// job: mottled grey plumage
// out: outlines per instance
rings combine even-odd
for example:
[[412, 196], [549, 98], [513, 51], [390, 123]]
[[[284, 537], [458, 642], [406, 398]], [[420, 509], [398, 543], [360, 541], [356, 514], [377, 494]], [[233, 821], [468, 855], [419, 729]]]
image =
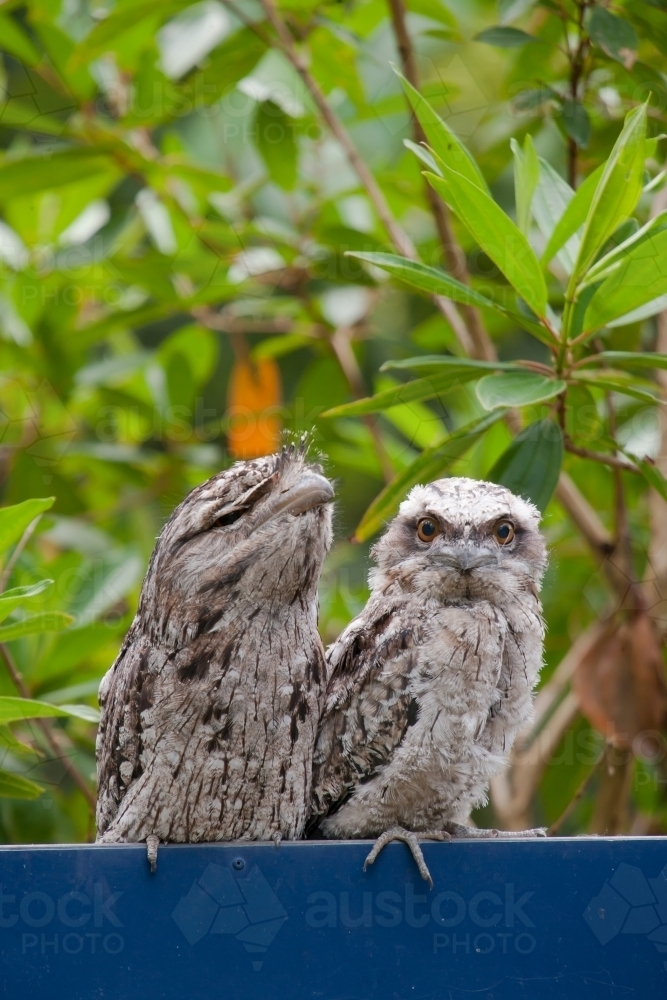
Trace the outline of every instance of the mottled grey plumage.
[[312, 754], [325, 684], [323, 651], [317, 628], [317, 589], [322, 564], [331, 541], [331, 486], [316, 467], [306, 463], [303, 451], [291, 447], [276, 455], [237, 464], [193, 490], [171, 516], [157, 541], [143, 586], [138, 612], [115, 662], [99, 688], [102, 717], [98, 737], [98, 841], [107, 842], [153, 840], [184, 842], [282, 838], [297, 839], [302, 835], [311, 785]]
[[[453, 478], [414, 488], [374, 549], [377, 566], [370, 574], [371, 595], [366, 606], [327, 651], [328, 678], [327, 703], [316, 745], [310, 827], [331, 838], [375, 837], [396, 826], [421, 834], [451, 830], [460, 835], [472, 809], [485, 801], [490, 778], [499, 771], [516, 735], [530, 717], [533, 691], [542, 661], [543, 625], [538, 594], [546, 559], [537, 510], [502, 487], [484, 482]], [[420, 540], [417, 529], [423, 518], [431, 519], [439, 533], [431, 540]], [[493, 534], [504, 520], [511, 523], [516, 534], [504, 545]]]

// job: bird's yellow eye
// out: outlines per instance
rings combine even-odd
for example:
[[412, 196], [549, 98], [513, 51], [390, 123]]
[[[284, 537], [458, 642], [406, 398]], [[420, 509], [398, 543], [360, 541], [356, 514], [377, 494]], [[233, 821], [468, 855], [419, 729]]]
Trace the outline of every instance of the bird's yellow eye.
[[501, 545], [507, 545], [515, 538], [515, 530], [511, 521], [507, 520], [501, 520], [494, 526], [494, 536], [497, 542]]
[[418, 537], [425, 542], [431, 542], [439, 533], [439, 527], [433, 519], [429, 518], [423, 518], [418, 522], [417, 529]]

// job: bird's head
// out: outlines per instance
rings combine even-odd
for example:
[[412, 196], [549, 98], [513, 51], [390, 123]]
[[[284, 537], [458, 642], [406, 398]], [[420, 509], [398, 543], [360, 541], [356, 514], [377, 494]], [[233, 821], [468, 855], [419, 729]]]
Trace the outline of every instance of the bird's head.
[[501, 595], [519, 598], [528, 589], [537, 595], [546, 564], [546, 546], [539, 529], [540, 514], [535, 507], [503, 487], [492, 483], [464, 478], [450, 478], [414, 488], [400, 507], [399, 512], [373, 550], [378, 567], [371, 572], [371, 585], [375, 590], [396, 588], [445, 600], [488, 600], [497, 604]]
[[256, 609], [267, 610], [279, 617], [283, 608], [298, 604], [312, 612], [323, 561], [330, 546], [333, 488], [318, 466], [307, 461], [304, 447], [289, 446], [276, 454], [235, 464], [194, 489], [176, 508], [160, 534], [144, 581], [139, 616], [166, 641], [182, 644], [204, 631], [222, 627], [229, 616], [252, 616]]

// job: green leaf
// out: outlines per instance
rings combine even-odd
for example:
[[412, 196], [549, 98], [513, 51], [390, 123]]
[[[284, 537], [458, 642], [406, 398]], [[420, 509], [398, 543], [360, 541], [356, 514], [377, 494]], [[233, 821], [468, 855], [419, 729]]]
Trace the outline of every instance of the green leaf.
[[492, 410], [501, 407], [520, 407], [545, 401], [559, 395], [567, 386], [563, 380], [550, 378], [531, 372], [507, 372], [500, 374], [487, 375], [477, 383], [476, 392], [479, 401], [486, 410]]
[[630, 453], [624, 452], [637, 466], [639, 471], [649, 485], [665, 500], [667, 500], [667, 481], [658, 467], [652, 462], [645, 458], [639, 458]]
[[[561, 176], [546, 160], [539, 158], [540, 166], [540, 176], [532, 204], [533, 215], [543, 236], [549, 240], [575, 193], [569, 185]], [[579, 238], [574, 234], [558, 252], [559, 261], [568, 274], [572, 272], [579, 248]]]
[[365, 252], [347, 251], [345, 255], [370, 263], [388, 272], [412, 287], [432, 294], [445, 296], [455, 301], [470, 305], [496, 309], [496, 303], [451, 277], [446, 272], [400, 256], [381, 252]]
[[660, 299], [667, 294], [667, 230], [663, 230], [633, 245], [621, 259], [618, 265], [596, 290], [586, 310], [583, 328], [591, 332], [622, 318], [627, 322], [632, 322], [628, 317], [650, 303], [651, 312], [644, 315], [650, 315], [663, 309]]
[[25, 618], [17, 622], [13, 622], [7, 625], [0, 626], [0, 642], [9, 642], [25, 636], [40, 633], [58, 631], [67, 627], [73, 620], [72, 616], [59, 612], [43, 612]]
[[0, 13], [0, 43], [4, 51], [12, 55], [29, 66], [36, 66], [40, 61], [41, 55], [29, 37], [25, 32], [9, 14]]
[[414, 380], [379, 393], [371, 397], [362, 399], [330, 409], [320, 415], [325, 418], [357, 416], [377, 412], [396, 406], [412, 402], [431, 399], [449, 391], [456, 386], [472, 381], [480, 377], [480, 369], [462, 365], [452, 365], [448, 371], [428, 377]]
[[397, 360], [390, 360], [381, 365], [381, 371], [398, 370], [409, 370], [420, 376], [431, 377], [456, 369], [468, 369], [480, 376], [485, 372], [503, 370], [512, 371], [521, 370], [515, 363], [494, 361], [493, 362], [481, 361], [449, 355], [424, 355], [412, 358]]
[[638, 39], [634, 28], [631, 23], [611, 13], [605, 8], [601, 6], [595, 6], [588, 22], [588, 31], [591, 38], [607, 55], [624, 65], [627, 69], [631, 69], [635, 59], [638, 46]]
[[591, 264], [599, 250], [620, 224], [631, 215], [641, 194], [644, 170], [647, 110], [645, 105], [641, 105], [628, 113], [622, 130], [607, 161], [591, 202], [571, 283], [572, 288]]
[[437, 174], [441, 173], [438, 163], [435, 157], [425, 145], [419, 145], [408, 139], [403, 139], [403, 145], [417, 156], [427, 168]]
[[31, 800], [40, 796], [44, 790], [41, 786], [30, 780], [20, 775], [15, 774], [4, 769], [0, 769], [0, 797]]
[[11, 696], [0, 696], [0, 725], [31, 719], [49, 717], [75, 717], [88, 722], [99, 722], [100, 712], [87, 705], [56, 705], [36, 700]]
[[501, 456], [487, 475], [489, 481], [503, 485], [514, 493], [532, 502], [543, 513], [556, 487], [560, 473], [563, 454], [563, 437], [559, 427], [553, 420], [545, 419], [531, 424], [520, 433]]
[[[630, 220], [626, 223], [621, 225], [613, 237], [614, 244], [603, 256], [599, 257], [588, 271], [584, 280], [578, 287], [578, 292], [584, 287], [594, 281], [605, 277], [619, 266], [625, 256], [636, 251], [637, 247], [658, 233], [667, 230], [667, 210], [656, 216], [640, 228], [634, 219]], [[632, 230], [625, 238], [618, 240], [625, 226], [634, 223]]]
[[138, 0], [138, 2], [120, 5], [110, 15], [99, 21], [79, 46], [71, 60], [71, 64], [74, 69], [83, 63], [88, 63], [100, 55], [114, 48], [113, 44], [121, 35], [131, 30], [139, 23], [149, 18], [156, 18], [159, 23], [166, 21], [171, 15], [189, 4], [189, 0]]
[[628, 396], [653, 405], [657, 402], [657, 387], [654, 392], [647, 388], [641, 388], [643, 383], [631, 380], [625, 381], [621, 375], [616, 376], [604, 374], [599, 376], [592, 373], [589, 375], [577, 370], [573, 376], [577, 382], [581, 382], [602, 390]]
[[53, 152], [37, 152], [19, 157], [6, 155], [0, 162], [0, 201], [6, 203], [14, 199], [70, 184], [74, 182], [90, 178], [91, 174], [98, 172], [109, 172], [113, 167], [112, 161], [97, 148], [69, 148]]
[[26, 529], [34, 519], [52, 506], [55, 501], [55, 497], [39, 499], [31, 499], [10, 507], [0, 508], [0, 553], [5, 551], [20, 539]]
[[486, 431], [499, 421], [504, 414], [502, 410], [494, 412], [470, 423], [459, 429], [444, 442], [436, 446], [424, 450], [420, 456], [383, 489], [366, 511], [355, 533], [355, 540], [360, 542], [368, 539], [380, 529], [387, 518], [393, 515], [401, 501], [412, 487], [419, 483], [428, 483], [442, 476], [448, 468], [482, 437]]
[[526, 134], [523, 151], [514, 138], [509, 141], [514, 155], [514, 178], [517, 224], [520, 231], [526, 235], [529, 231], [530, 225], [532, 199], [539, 180], [540, 170], [540, 164], [530, 134]]
[[255, 121], [257, 132], [257, 146], [272, 179], [278, 186], [286, 190], [292, 190], [296, 184], [297, 174], [298, 149], [295, 137], [295, 121], [272, 100], [262, 101], [258, 108]]
[[462, 175], [443, 164], [443, 178], [425, 171], [427, 180], [447, 201], [482, 249], [498, 267], [518, 294], [539, 318], [546, 316], [547, 291], [542, 269], [527, 239], [491, 197]]
[[545, 266], [553, 257], [568, 241], [584, 223], [590, 207], [591, 202], [604, 168], [604, 164], [602, 164], [585, 179], [571, 198], [565, 209], [553, 228], [542, 257], [542, 262]]
[[539, 39], [520, 29], [508, 26], [498, 25], [485, 29], [474, 36], [474, 40], [480, 42], [498, 47], [507, 48], [514, 48], [523, 46], [527, 43], [540, 41]]
[[14, 609], [35, 596], [39, 595], [53, 583], [53, 580], [44, 579], [33, 585], [17, 587], [4, 592], [0, 597], [0, 621], [3, 621]]
[[62, 137], [67, 128], [65, 123], [48, 115], [39, 112], [32, 102], [16, 100], [11, 100], [0, 107], [0, 124], [6, 127], [26, 129], [58, 137]]
[[580, 148], [587, 148], [590, 139], [591, 127], [589, 115], [580, 100], [567, 99], [562, 101], [560, 119], [567, 135], [575, 141]]
[[400, 79], [409, 103], [425, 134], [429, 145], [440, 161], [453, 167], [473, 184], [488, 193], [488, 186], [474, 158], [467, 148], [435, 111], [431, 105], [407, 80], [392, 64], [392, 69]]
[[602, 363], [605, 367], [618, 368], [627, 368], [631, 370], [636, 368], [661, 369], [667, 369], [667, 354], [652, 352], [605, 351], [595, 355], [586, 360], [585, 364]]

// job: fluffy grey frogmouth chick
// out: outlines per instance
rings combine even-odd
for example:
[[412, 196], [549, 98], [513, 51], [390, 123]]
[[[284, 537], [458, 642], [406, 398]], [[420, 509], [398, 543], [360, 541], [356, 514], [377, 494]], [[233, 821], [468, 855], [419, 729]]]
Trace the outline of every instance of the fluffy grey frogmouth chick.
[[294, 839], [302, 837], [311, 789], [312, 755], [325, 689], [324, 652], [317, 629], [319, 576], [331, 539], [332, 487], [319, 468], [306, 462], [304, 451], [293, 446], [276, 455], [237, 464], [194, 489], [175, 510], [158, 538], [143, 585], [138, 611], [117, 658], [100, 685], [101, 720], [97, 742], [99, 796], [97, 814], [98, 842], [147, 841], [150, 865], [154, 871], [158, 842]]
[[[407, 841], [425, 879], [431, 881], [417, 839], [449, 839], [453, 836], [507, 836], [466, 826], [471, 810], [485, 802], [490, 778], [500, 770], [517, 734], [531, 717], [533, 692], [542, 662], [544, 629], [538, 594], [547, 558], [536, 508], [499, 485], [454, 477], [414, 488], [372, 551], [378, 566], [370, 572], [371, 595], [366, 606], [327, 651], [328, 680], [327, 700], [314, 755], [313, 793], [309, 828], [328, 838], [379, 838], [366, 863], [372, 863], [384, 845], [395, 838]], [[543, 831], [526, 831], [508, 836], [536, 835]]]

